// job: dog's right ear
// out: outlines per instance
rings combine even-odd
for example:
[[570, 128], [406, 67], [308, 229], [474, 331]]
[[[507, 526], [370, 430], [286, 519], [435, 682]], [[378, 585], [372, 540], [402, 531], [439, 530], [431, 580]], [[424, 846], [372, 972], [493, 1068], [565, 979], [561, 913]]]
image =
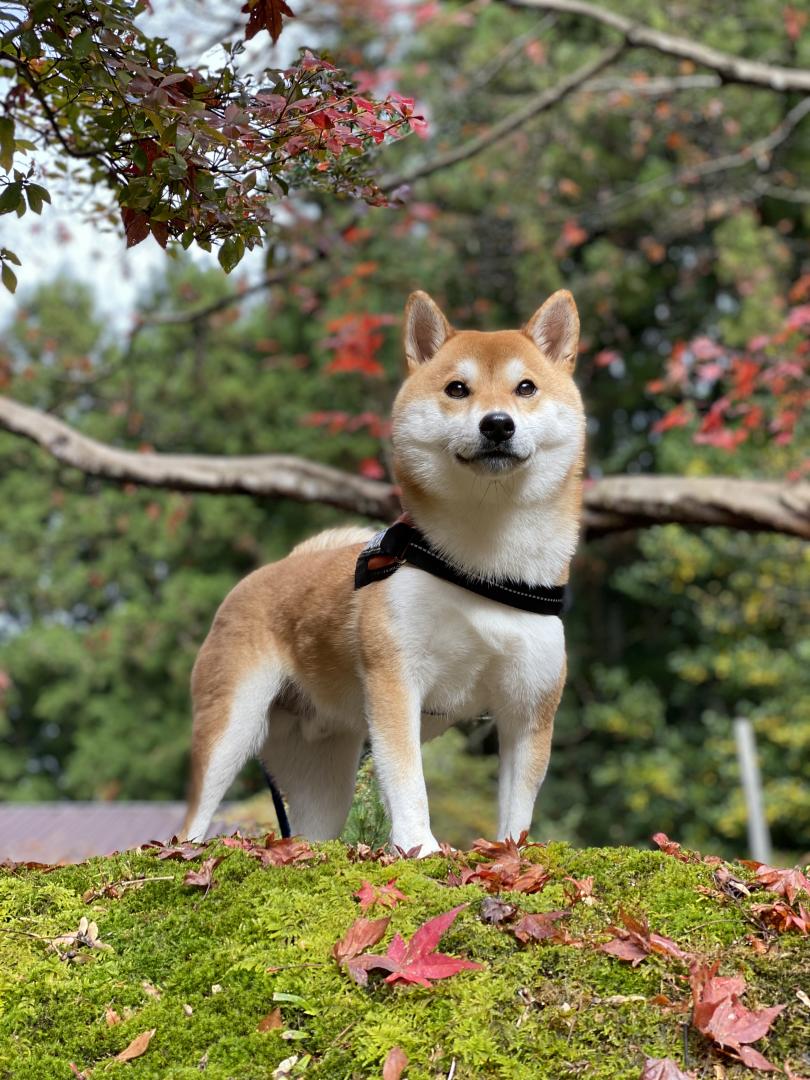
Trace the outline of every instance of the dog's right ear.
[[413, 371], [433, 357], [452, 333], [452, 328], [439, 308], [429, 295], [421, 290], [411, 294], [407, 302], [405, 312], [404, 346], [408, 370]]

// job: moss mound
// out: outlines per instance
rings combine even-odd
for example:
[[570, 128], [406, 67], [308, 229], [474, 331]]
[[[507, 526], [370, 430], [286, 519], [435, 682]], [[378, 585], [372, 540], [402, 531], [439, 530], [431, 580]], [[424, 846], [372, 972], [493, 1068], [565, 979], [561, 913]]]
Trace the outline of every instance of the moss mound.
[[[224, 855], [209, 892], [182, 884], [184, 875], [201, 864], [161, 861], [148, 848], [45, 872], [21, 867], [0, 871], [0, 1078], [58, 1080], [91, 1071], [94, 1077], [248, 1080], [284, 1075], [341, 1078], [380, 1077], [388, 1050], [398, 1044], [411, 1059], [404, 1078], [523, 1078], [582, 1077], [638, 1080], [645, 1057], [670, 1057], [711, 1078], [720, 1059], [700, 1034], [684, 1026], [689, 1014], [666, 1005], [688, 1000], [686, 969], [670, 959], [652, 954], [635, 968], [597, 949], [621, 909], [646, 915], [653, 930], [672, 937], [684, 949], [721, 961], [721, 973], [744, 975], [748, 1008], [784, 1003], [788, 1006], [758, 1046], [771, 1060], [803, 1073], [810, 1040], [810, 1010], [800, 995], [810, 993], [810, 939], [792, 932], [771, 938], [764, 953], [751, 947], [750, 906], [767, 895], [719, 900], [710, 866], [634, 849], [573, 850], [562, 844], [530, 849], [526, 857], [547, 867], [552, 877], [541, 893], [503, 896], [530, 913], [566, 906], [565, 877], [594, 877], [595, 904], [576, 903], [566, 923], [568, 934], [585, 946], [547, 942], [522, 946], [509, 931], [481, 921], [481, 886], [447, 887], [451, 859], [404, 860], [392, 865], [353, 861], [345, 844], [321, 845], [316, 861], [274, 868], [216, 841], [203, 856]], [[408, 938], [425, 920], [464, 902], [468, 904], [441, 941], [441, 951], [480, 962], [482, 970], [461, 972], [429, 989], [391, 986], [373, 976], [366, 989], [356, 985], [331, 957], [331, 948], [360, 914], [354, 894], [365, 878], [378, 886], [392, 878], [409, 899], [390, 912], [375, 907], [368, 916], [391, 915], [391, 927], [376, 952], [383, 952], [394, 930]], [[96, 923], [104, 949], [50, 940], [76, 930], [82, 917]], [[136, 1036], [155, 1029], [146, 1051], [128, 1063], [115, 1058]], [[275, 1007], [281, 1010], [281, 1027], [262, 1031], [258, 1025]], [[747, 1069], [725, 1061], [728, 1077], [752, 1075]], [[140, 880], [96, 896], [108, 883]]]

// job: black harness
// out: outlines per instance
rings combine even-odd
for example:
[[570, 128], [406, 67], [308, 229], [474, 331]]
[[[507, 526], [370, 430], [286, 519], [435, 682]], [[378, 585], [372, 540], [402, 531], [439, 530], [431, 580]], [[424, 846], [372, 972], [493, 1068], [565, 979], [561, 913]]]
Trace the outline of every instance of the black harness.
[[415, 567], [484, 597], [517, 609], [544, 615], [562, 615], [566, 594], [565, 586], [540, 586], [509, 580], [491, 581], [469, 575], [454, 566], [435, 551], [422, 533], [408, 522], [400, 521], [374, 536], [366, 545], [358, 557], [355, 572], [355, 590], [390, 576], [402, 565]]

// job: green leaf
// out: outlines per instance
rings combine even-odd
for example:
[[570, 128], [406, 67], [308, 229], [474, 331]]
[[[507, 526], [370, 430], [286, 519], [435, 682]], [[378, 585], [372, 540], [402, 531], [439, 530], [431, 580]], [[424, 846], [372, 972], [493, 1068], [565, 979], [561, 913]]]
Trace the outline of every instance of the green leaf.
[[245, 249], [244, 239], [240, 236], [236, 235], [227, 238], [220, 247], [218, 254], [218, 261], [226, 273], [230, 273], [238, 264], [244, 255]]
[[9, 117], [0, 117], [0, 165], [7, 173], [11, 170], [13, 162], [13, 156], [15, 148], [15, 122], [13, 118]]
[[51, 200], [49, 192], [42, 186], [35, 184], [29, 184], [25, 191], [29, 208], [36, 214], [40, 214], [44, 203], [50, 204]]
[[93, 36], [92, 31], [86, 30], [78, 35], [73, 41], [72, 45], [74, 58], [83, 59], [87, 57], [93, 47]]
[[7, 186], [0, 196], [0, 214], [8, 213], [17, 209], [21, 199], [23, 185], [21, 181], [17, 181]]
[[0, 274], [4, 286], [11, 294], [15, 293], [17, 285], [17, 276], [8, 264], [4, 262]]

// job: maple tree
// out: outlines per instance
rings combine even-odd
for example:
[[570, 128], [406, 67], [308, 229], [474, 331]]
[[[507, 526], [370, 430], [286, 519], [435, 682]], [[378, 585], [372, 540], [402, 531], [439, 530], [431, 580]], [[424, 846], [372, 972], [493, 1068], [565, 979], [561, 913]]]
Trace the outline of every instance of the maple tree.
[[[89, 187], [104, 186], [118, 207], [129, 246], [152, 236], [164, 248], [171, 240], [209, 250], [216, 243], [221, 267], [232, 271], [247, 251], [261, 244], [275, 203], [292, 190], [322, 187], [380, 204], [386, 198], [370, 177], [366, 159], [368, 149], [417, 125], [412, 102], [391, 91], [382, 101], [362, 94], [332, 63], [305, 51], [295, 65], [250, 77], [239, 74], [238, 58], [244, 46], [238, 39], [228, 43], [226, 61], [217, 69], [184, 66], [166, 39], [149, 36], [140, 17], [149, 11], [147, 0], [118, 0], [100, 5], [73, 0], [66, 4], [46, 0], [33, 6], [11, 3], [0, 14], [0, 77], [11, 82], [0, 124], [0, 165], [7, 175], [0, 190], [0, 214], [40, 213], [51, 194], [33, 176], [58, 178], [71, 158], [80, 163], [77, 179]], [[283, 0], [247, 0], [245, 40], [266, 29], [275, 42], [281, 30], [282, 16], [293, 14]], [[12, 250], [0, 249], [3, 284], [14, 292], [18, 259]], [[43, 152], [52, 149], [60, 155], [55, 164]]]

